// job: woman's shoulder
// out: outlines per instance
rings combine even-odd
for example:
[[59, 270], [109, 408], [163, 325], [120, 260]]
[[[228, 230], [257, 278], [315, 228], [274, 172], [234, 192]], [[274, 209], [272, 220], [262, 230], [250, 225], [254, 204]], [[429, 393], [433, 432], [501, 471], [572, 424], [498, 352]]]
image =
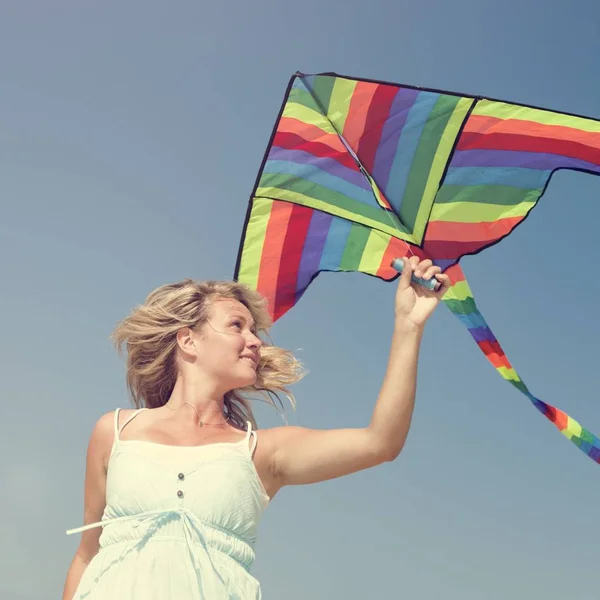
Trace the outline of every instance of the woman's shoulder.
[[109, 431], [114, 431], [115, 425], [117, 425], [117, 412], [118, 414], [118, 423], [119, 423], [126, 419], [137, 410], [135, 409], [117, 408], [101, 415], [97, 420], [93, 429], [106, 433]]
[[119, 408], [105, 413], [98, 418], [93, 428], [91, 435], [90, 443], [96, 442], [97, 445], [106, 446], [107, 444], [112, 447], [116, 431], [120, 425], [134, 413], [137, 409], [130, 409]]
[[116, 438], [118, 428], [136, 409], [121, 409], [119, 408], [105, 413], [98, 418], [91, 433], [88, 448], [88, 457], [99, 460], [106, 466], [111, 453], [112, 448]]

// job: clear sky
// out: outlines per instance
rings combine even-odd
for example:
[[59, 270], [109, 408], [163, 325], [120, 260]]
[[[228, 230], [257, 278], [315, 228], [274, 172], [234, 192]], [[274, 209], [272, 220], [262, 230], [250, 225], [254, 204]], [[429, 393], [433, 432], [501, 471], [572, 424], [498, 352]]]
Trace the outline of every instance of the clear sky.
[[[185, 278], [231, 278], [247, 203], [288, 79], [296, 71], [327, 71], [491, 96], [600, 118], [600, 4], [595, 0], [416, 1], [338, 0], [204, 2], [4, 0], [0, 22], [0, 277], [1, 281], [0, 392], [4, 409], [0, 423], [1, 599], [30, 600], [58, 597], [78, 540], [63, 533], [81, 523], [85, 447], [95, 420], [105, 412], [127, 404], [123, 367], [107, 339], [115, 323], [157, 286]], [[442, 305], [428, 324], [421, 355], [416, 413], [408, 444], [396, 462], [336, 481], [282, 491], [264, 515], [254, 573], [262, 582], [265, 598], [307, 599], [411, 598], [457, 600], [585, 599], [598, 596], [598, 563], [600, 468], [567, 441], [491, 368], [460, 323]], [[529, 219], [501, 244], [462, 262], [480, 307], [519, 372], [536, 395], [564, 410], [600, 434], [597, 306], [600, 250], [594, 241], [600, 216], [600, 177], [560, 171]], [[366, 425], [384, 372], [392, 322], [394, 285], [356, 274], [324, 274], [272, 332], [278, 344], [297, 350], [311, 374], [295, 388], [299, 404], [289, 423], [321, 428]], [[282, 422], [273, 411], [256, 406], [261, 427]]]

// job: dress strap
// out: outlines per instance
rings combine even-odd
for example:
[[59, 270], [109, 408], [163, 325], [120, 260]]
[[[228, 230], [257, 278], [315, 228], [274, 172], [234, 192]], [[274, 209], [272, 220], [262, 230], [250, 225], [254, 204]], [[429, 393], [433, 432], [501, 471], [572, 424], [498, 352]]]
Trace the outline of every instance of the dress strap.
[[256, 446], [257, 440], [257, 436], [256, 432], [252, 429], [252, 425], [250, 421], [247, 421], [246, 443], [249, 447], [250, 456], [252, 456], [254, 452]]
[[119, 440], [121, 433], [125, 426], [139, 414], [146, 409], [145, 408], [141, 408], [134, 411], [126, 420], [123, 424], [119, 427], [118, 423], [119, 413], [121, 409], [117, 408], [115, 411], [115, 442]]
[[119, 414], [122, 408], [117, 408], [114, 412], [114, 441], [118, 440], [119, 432], [118, 426]]

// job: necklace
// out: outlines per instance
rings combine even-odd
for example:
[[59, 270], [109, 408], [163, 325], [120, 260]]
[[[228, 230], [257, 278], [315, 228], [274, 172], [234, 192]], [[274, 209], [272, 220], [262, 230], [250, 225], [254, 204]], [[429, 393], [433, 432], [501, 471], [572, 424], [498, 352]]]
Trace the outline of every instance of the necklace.
[[[183, 405], [187, 404], [192, 407], [192, 408], [196, 413], [199, 419], [199, 427], [209, 426], [213, 426], [217, 427], [226, 425], [230, 418], [229, 414], [223, 423], [206, 423], [201, 417], [194, 405], [189, 402], [183, 402], [179, 408], [172, 408], [167, 404], [163, 405], [167, 408], [172, 411], [176, 411], [180, 409]], [[220, 411], [218, 411], [221, 415]]]

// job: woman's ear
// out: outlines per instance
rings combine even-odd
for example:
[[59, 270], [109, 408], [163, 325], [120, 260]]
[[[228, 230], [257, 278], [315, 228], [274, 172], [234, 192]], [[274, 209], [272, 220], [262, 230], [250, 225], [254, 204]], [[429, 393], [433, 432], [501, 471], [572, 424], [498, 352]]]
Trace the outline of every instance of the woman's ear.
[[191, 358], [196, 356], [196, 348], [191, 328], [186, 327], [178, 331], [176, 335], [177, 343], [180, 351], [187, 357]]

